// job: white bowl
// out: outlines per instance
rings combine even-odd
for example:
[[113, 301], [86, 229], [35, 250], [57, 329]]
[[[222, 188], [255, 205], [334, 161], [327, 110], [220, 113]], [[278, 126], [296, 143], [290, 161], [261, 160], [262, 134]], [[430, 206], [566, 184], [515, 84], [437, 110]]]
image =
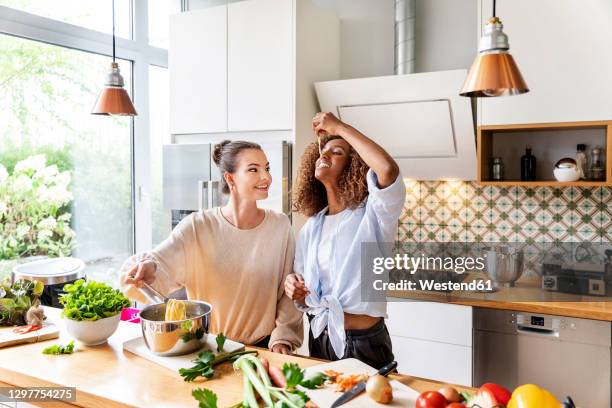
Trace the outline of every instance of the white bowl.
[[553, 171], [554, 177], [560, 182], [571, 182], [579, 180], [580, 176], [577, 168], [555, 168]]
[[121, 313], [116, 314], [116, 315], [94, 321], [80, 321], [64, 318], [67, 330], [69, 334], [81, 343], [85, 345], [96, 345], [104, 343], [116, 330], [119, 324]]

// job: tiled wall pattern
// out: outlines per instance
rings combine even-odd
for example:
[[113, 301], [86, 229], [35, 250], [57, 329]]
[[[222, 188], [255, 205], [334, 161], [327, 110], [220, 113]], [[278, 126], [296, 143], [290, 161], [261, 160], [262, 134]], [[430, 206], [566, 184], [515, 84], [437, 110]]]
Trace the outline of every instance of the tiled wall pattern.
[[483, 186], [474, 182], [452, 181], [406, 181], [407, 196], [404, 211], [400, 219], [398, 236], [400, 242], [514, 242], [529, 243], [552, 242], [580, 242], [607, 243], [612, 242], [612, 188], [604, 187], [587, 188], [581, 187], [511, 187]]

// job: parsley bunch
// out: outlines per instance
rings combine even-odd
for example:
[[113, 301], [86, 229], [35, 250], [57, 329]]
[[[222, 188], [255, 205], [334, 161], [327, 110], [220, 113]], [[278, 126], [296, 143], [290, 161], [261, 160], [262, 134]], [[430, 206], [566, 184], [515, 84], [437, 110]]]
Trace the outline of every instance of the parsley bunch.
[[45, 348], [42, 352], [44, 354], [56, 355], [67, 354], [72, 354], [74, 350], [74, 341], [70, 341], [67, 345], [56, 344]]

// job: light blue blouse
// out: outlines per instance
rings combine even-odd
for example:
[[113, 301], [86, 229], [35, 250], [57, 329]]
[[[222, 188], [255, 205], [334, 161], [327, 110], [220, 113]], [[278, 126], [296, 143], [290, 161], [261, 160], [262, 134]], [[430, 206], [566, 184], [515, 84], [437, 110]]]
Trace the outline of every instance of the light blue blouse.
[[[327, 328], [332, 346], [339, 359], [344, 356], [346, 337], [344, 327], [344, 313], [361, 314], [377, 317], [386, 317], [386, 302], [361, 302], [361, 280], [360, 276], [361, 266], [361, 244], [365, 242], [392, 243], [396, 240], [397, 223], [405, 202], [405, 186], [400, 174], [391, 186], [382, 189], [378, 187], [376, 174], [370, 169], [367, 174], [367, 183], [369, 195], [361, 206], [353, 210], [347, 209], [339, 214], [342, 218], [339, 223], [331, 244], [330, 273], [333, 279], [334, 284], [323, 293], [320, 283], [317, 256], [318, 245], [327, 207], [309, 219], [300, 232], [297, 243], [294, 264], [294, 271], [302, 276], [310, 292], [305, 301], [307, 306], [299, 309], [315, 316], [310, 323], [315, 339]], [[379, 256], [389, 256], [385, 251], [382, 245]]]

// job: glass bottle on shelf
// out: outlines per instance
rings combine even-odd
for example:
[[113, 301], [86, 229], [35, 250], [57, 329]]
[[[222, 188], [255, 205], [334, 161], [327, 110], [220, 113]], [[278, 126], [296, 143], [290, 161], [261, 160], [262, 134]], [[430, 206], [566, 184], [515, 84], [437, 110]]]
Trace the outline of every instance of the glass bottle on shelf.
[[492, 160], [492, 166], [491, 170], [492, 180], [495, 181], [502, 181], [504, 178], [504, 166], [501, 158], [499, 157], [494, 157]]
[[579, 174], [581, 180], [586, 180], [588, 177], [588, 166], [587, 168], [588, 159], [586, 153], [586, 144], [578, 144], [575, 159]]
[[521, 181], [535, 181], [536, 177], [536, 158], [531, 152], [532, 150], [530, 145], [526, 145], [526, 153], [521, 158]]
[[591, 163], [589, 171], [590, 175], [590, 179], [594, 181], [601, 181], [605, 180], [605, 169], [602, 158], [602, 149], [599, 145], [591, 149]]

